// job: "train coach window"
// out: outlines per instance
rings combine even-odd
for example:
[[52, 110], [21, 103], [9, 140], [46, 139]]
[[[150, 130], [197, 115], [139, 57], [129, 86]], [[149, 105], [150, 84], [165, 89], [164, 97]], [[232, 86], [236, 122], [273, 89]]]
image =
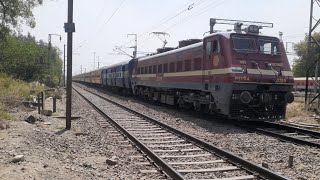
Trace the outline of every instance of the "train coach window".
[[152, 66], [149, 66], [149, 74], [152, 74]]
[[200, 58], [196, 58], [192, 61], [194, 61], [193, 65], [194, 63], [194, 70], [201, 70], [201, 63], [202, 59]]
[[153, 67], [153, 74], [156, 74], [157, 72], [157, 66], [155, 64]]
[[158, 66], [158, 73], [162, 73], [162, 64], [161, 64], [159, 65]]
[[163, 72], [166, 73], [168, 72], [168, 64], [164, 64], [163, 67]]
[[169, 66], [170, 70], [169, 68], [170, 72], [175, 72], [175, 63], [171, 62], [173, 63], [170, 63], [170, 68]]
[[191, 60], [185, 60], [185, 71], [191, 71]]
[[144, 69], [144, 73], [147, 74], [148, 74], [148, 69], [147, 65]]
[[178, 61], [177, 64], [177, 70], [175, 71], [180, 72], [182, 71], [182, 61]]

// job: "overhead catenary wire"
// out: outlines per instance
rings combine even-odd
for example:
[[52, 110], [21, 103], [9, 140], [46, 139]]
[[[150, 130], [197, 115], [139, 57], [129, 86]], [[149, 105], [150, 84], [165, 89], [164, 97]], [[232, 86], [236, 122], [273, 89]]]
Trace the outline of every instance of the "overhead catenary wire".
[[[123, 5], [126, 1], [127, 0], [122, 0], [118, 7], [115, 9], [111, 15], [103, 24], [94, 34], [95, 35], [91, 40], [95, 39], [97, 36], [99, 34], [106, 24], [108, 24], [110, 21], [119, 10]], [[72, 52], [75, 52], [81, 48], [87, 43], [89, 42], [89, 39], [85, 40]], [[107, 6], [107, 5], [108, 4], [104, 5]]]
[[[161, 20], [156, 24], [154, 25], [146, 31], [140, 34], [138, 34], [138, 38], [143, 40], [145, 39], [141, 37], [143, 37], [150, 34], [150, 32], [151, 32], [162, 25], [174, 19], [184, 13], [190, 11], [208, 0], [200, 0], [199, 2], [190, 4], [186, 7], [187, 3], [181, 8], [179, 8], [175, 11], [179, 11], [179, 12], [171, 16], [172, 15], [167, 16]], [[132, 40], [128, 41], [119, 46], [119, 47], [123, 47], [123, 46], [132, 42]], [[191, 0], [187, 1], [190, 2], [190, 1]], [[150, 39], [149, 37], [148, 39]]]
[[[216, 4], [213, 8], [215, 8], [225, 3], [227, 0], [222, 1], [221, 3], [217, 4], [216, 3], [220, 0], [217, 0], [209, 4], [203, 8], [187, 17], [180, 21], [179, 21], [171, 26], [167, 28], [164, 30], [162, 31], [166, 32], [174, 27], [191, 19], [196, 16], [200, 15], [211, 9], [213, 7], [211, 7], [212, 5]], [[140, 43], [137, 44], [140, 45], [149, 40], [155, 37], [149, 37], [149, 38], [145, 40], [140, 42]], [[206, 11], [203, 11], [204, 10]]]

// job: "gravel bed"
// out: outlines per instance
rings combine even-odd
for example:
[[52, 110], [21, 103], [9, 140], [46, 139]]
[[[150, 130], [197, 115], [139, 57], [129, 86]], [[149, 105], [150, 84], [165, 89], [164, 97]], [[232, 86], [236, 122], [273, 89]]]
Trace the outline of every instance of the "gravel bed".
[[[136, 159], [130, 157], [142, 154], [124, 138], [121, 134], [111, 127], [102, 128], [98, 125], [97, 121], [102, 119], [101, 115], [94, 111], [92, 107], [74, 93], [72, 106], [73, 112], [73, 116], [79, 116], [82, 118], [72, 121], [72, 129], [69, 131], [64, 131], [65, 123], [64, 119], [55, 118], [37, 115], [37, 112], [28, 112], [20, 113], [17, 118], [19, 120], [10, 123], [10, 128], [6, 130], [0, 130], [0, 180], [5, 180], [12, 179], [16, 180], [29, 179], [55, 179], [59, 180], [76, 179], [86, 179], [90, 180], [103, 179], [113, 180], [128, 179], [167, 179], [162, 173], [154, 173], [144, 174], [139, 171], [142, 169], [155, 169], [155, 166], [139, 166], [134, 163], [139, 162], [146, 162], [146, 158]], [[65, 113], [63, 110], [65, 106], [65, 100], [57, 102], [59, 114], [53, 114], [62, 117]], [[33, 114], [38, 120], [33, 125], [24, 121], [25, 116]], [[12, 162], [13, 157], [17, 155], [23, 155], [24, 159], [16, 163]], [[114, 136], [111, 134], [118, 134], [121, 136]], [[49, 103], [47, 107], [50, 108]]]
[[[200, 162], [213, 160], [217, 160], [218, 157], [214, 157], [214, 155], [195, 157], [171, 157], [169, 156], [184, 155], [182, 156], [190, 155], [209, 154], [205, 151], [197, 151], [195, 152], [187, 152], [165, 153], [157, 153], [160, 155], [165, 155], [170, 157], [163, 157], [166, 161], [171, 162]], [[108, 102], [104, 102], [98, 97], [92, 94], [80, 89], [77, 90], [81, 93], [93, 103], [100, 108], [100, 109], [113, 118], [118, 117], [122, 119], [126, 116], [131, 117], [135, 116], [130, 113], [125, 113], [125, 111], [121, 110], [112, 109], [111, 111], [108, 111], [109, 104]], [[149, 148], [154, 149], [161, 149], [163, 150], [169, 148], [176, 149], [174, 150], [188, 148], [190, 149], [199, 148], [183, 140], [182, 142], [178, 142], [156, 143], [151, 143], [155, 141], [145, 141], [144, 143], [148, 145]], [[232, 166], [234, 165], [227, 163], [220, 163], [197, 165], [186, 165], [178, 166], [181, 170], [192, 169], [206, 169], [219, 168]], [[218, 173], [216, 172], [210, 172], [206, 173], [198, 173], [202, 176], [193, 176], [194, 173], [185, 173], [187, 177], [192, 179], [195, 178], [215, 178]], [[230, 177], [242, 175], [248, 175], [244, 170], [240, 175], [238, 171], [231, 171], [229, 172], [225, 172], [224, 177]], [[138, 131], [129, 130], [133, 126], [135, 126], [133, 121], [131, 126], [126, 126], [125, 128], [133, 133], [135, 132], [140, 133], [145, 131], [138, 130]], [[111, 113], [119, 114], [123, 113], [127, 115], [119, 116], [115, 115]], [[148, 134], [154, 132], [146, 132], [142, 134]], [[169, 146], [174, 145], [174, 148]], [[165, 130], [162, 131], [166, 132]], [[114, 120], [117, 121], [117, 119]]]
[[[283, 175], [293, 179], [319, 179], [320, 175], [320, 153], [319, 149], [307, 146], [297, 145], [291, 143], [283, 142], [268, 136], [251, 133], [233, 126], [206, 120], [189, 115], [184, 112], [180, 112], [174, 109], [163, 106], [154, 105], [131, 97], [124, 97], [108, 92], [103, 91], [104, 96], [133, 109], [143, 113], [169, 125], [177, 128], [187, 133], [212, 143], [226, 150], [228, 150], [246, 159], [258, 164], [267, 163], [270, 169]], [[289, 156], [294, 156], [294, 163], [293, 167], [288, 167], [288, 160]]]

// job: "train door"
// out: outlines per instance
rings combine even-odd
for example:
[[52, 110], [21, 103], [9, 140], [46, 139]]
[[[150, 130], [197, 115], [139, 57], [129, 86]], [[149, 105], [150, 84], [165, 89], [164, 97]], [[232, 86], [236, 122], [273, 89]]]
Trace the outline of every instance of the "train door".
[[[162, 81], [163, 79], [163, 64], [158, 64], [156, 78], [157, 81]], [[159, 62], [161, 62], [160, 60]]]
[[122, 76], [123, 87], [127, 87], [127, 84], [128, 80], [127, 82], [128, 76], [128, 64], [124, 65], [122, 67], [123, 78]]
[[204, 48], [203, 75], [203, 87], [205, 91], [211, 90], [215, 88], [215, 80], [216, 76], [221, 71], [217, 70], [220, 68], [221, 51], [221, 47], [219, 39], [219, 36], [213, 36], [206, 39], [205, 38]]

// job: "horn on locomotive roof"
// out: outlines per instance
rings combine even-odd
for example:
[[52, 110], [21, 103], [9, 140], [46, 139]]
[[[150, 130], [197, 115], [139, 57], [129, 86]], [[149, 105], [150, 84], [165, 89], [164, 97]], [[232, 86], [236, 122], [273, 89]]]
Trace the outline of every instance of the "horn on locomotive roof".
[[[248, 33], [253, 33], [258, 34], [260, 29], [264, 28], [262, 27], [273, 28], [273, 23], [263, 22], [253, 21], [235, 20], [230, 19], [226, 19], [210, 18], [210, 34], [216, 32], [213, 27], [217, 24], [234, 25], [234, 31], [237, 32], [241, 33], [241, 31], [244, 31]], [[246, 28], [242, 30], [242, 26], [246, 26]]]

